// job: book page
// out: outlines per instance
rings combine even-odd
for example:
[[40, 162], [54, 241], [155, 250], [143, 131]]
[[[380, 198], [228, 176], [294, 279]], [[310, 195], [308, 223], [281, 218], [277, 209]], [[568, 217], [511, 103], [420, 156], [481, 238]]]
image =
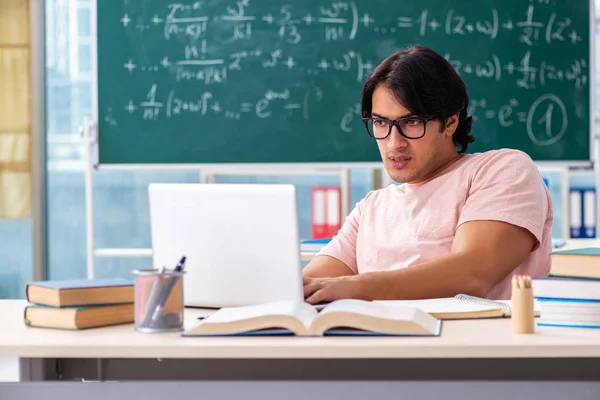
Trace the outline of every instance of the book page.
[[325, 334], [343, 335], [356, 334], [420, 335], [436, 335], [440, 333], [441, 321], [426, 313], [414, 307], [391, 307], [380, 303], [354, 299], [345, 299], [332, 302], [324, 308], [314, 322], [311, 331], [316, 335]]
[[320, 314], [323, 315], [334, 312], [342, 312], [366, 315], [386, 319], [412, 320], [413, 311], [411, 308], [397, 307], [388, 307], [385, 305], [378, 302], [374, 302], [352, 299], [336, 300], [324, 307]]
[[301, 301], [282, 301], [242, 307], [234, 307], [222, 308], [210, 316], [208, 320], [212, 323], [227, 323], [251, 319], [266, 316], [274, 316], [281, 315], [294, 317], [299, 320], [302, 324], [308, 328], [312, 322], [318, 315], [318, 311], [309, 304]]

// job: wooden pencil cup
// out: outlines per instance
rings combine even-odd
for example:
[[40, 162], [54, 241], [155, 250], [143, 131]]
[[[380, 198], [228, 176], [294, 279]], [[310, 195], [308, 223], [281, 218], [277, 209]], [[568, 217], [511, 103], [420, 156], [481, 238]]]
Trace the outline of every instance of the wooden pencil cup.
[[531, 277], [527, 276], [515, 275], [517, 276], [513, 276], [512, 284], [511, 307], [511, 320], [513, 333], [526, 334], [535, 333], [534, 301], [531, 283]]

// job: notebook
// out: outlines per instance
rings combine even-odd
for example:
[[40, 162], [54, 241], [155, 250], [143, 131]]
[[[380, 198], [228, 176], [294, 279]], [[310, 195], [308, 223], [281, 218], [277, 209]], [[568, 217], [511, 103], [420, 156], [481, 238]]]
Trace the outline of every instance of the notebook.
[[327, 305], [320, 312], [304, 301], [281, 301], [241, 307], [222, 308], [203, 320], [195, 327], [185, 332], [182, 336], [281, 335], [310, 336], [331, 336], [335, 335], [346, 336], [368, 335], [385, 336], [439, 336], [442, 321], [414, 307], [393, 307], [368, 301], [352, 299], [336, 300]]
[[[479, 297], [463, 294], [459, 294], [454, 297], [416, 300], [377, 300], [376, 302], [393, 306], [416, 307], [439, 319], [445, 320], [458, 319], [477, 319], [488, 318], [511, 317], [511, 300], [491, 300]], [[539, 317], [540, 310], [540, 306], [538, 302], [534, 300], [534, 314]]]

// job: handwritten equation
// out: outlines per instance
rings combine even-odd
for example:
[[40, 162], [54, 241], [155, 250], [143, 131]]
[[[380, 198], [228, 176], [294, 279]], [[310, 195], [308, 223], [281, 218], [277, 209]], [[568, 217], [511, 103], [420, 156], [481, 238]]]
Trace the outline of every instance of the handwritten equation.
[[192, 4], [173, 3], [167, 6], [168, 11], [165, 16], [157, 14], [147, 21], [140, 21], [135, 24], [126, 12], [121, 19], [123, 27], [145, 31], [158, 27], [164, 29], [164, 37], [168, 40], [180, 35], [185, 35], [196, 40], [208, 33], [210, 24], [230, 23], [231, 27], [231, 38], [238, 40], [250, 40], [256, 25], [262, 30], [273, 26], [276, 34], [290, 44], [298, 44], [303, 40], [302, 29], [312, 29], [316, 25], [322, 28], [323, 39], [327, 41], [354, 40], [362, 33], [376, 32], [382, 34], [398, 33], [404, 30], [414, 30], [421, 37], [432, 34], [467, 36], [477, 34], [485, 36], [492, 40], [514, 32], [519, 32], [518, 41], [529, 46], [533, 46], [540, 41], [550, 44], [557, 42], [576, 44], [583, 39], [570, 18], [553, 12], [546, 18], [537, 18], [536, 7], [548, 6], [550, 1], [543, 0], [528, 5], [521, 13], [521, 18], [501, 17], [498, 8], [491, 8], [487, 18], [471, 20], [459, 11], [452, 9], [442, 12], [425, 8], [415, 15], [398, 15], [391, 25], [389, 21], [378, 21], [367, 11], [359, 11], [356, 2], [333, 2], [328, 5], [318, 7], [318, 12], [296, 14], [295, 9], [302, 8], [291, 4], [281, 5], [278, 11], [254, 15], [250, 0], [237, 0], [233, 5], [225, 7], [221, 15], [209, 15], [201, 0]]
[[[124, 109], [130, 114], [138, 113], [143, 120], [156, 121], [162, 118], [172, 119], [188, 114], [195, 114], [201, 117], [208, 115], [221, 115], [227, 119], [240, 120], [243, 115], [247, 114], [260, 119], [268, 118], [274, 113], [285, 112], [290, 117], [296, 114], [307, 120], [309, 116], [309, 109], [311, 104], [318, 103], [323, 100], [323, 92], [321, 88], [303, 89], [293, 91], [288, 88], [282, 91], [266, 90], [260, 98], [250, 99], [233, 104], [225, 105], [226, 101], [210, 91], [205, 91], [194, 97], [185, 96], [172, 89], [167, 91], [159, 90], [159, 85], [155, 83], [150, 88], [146, 95], [144, 100], [137, 102], [131, 98]], [[293, 92], [300, 93], [300, 98], [294, 96]], [[160, 99], [166, 96], [166, 100]]]
[[518, 63], [511, 60], [503, 63], [496, 54], [492, 54], [491, 59], [473, 63], [466, 63], [462, 61], [453, 59], [449, 53], [444, 56], [451, 64], [459, 74], [485, 79], [491, 79], [499, 82], [507, 77], [514, 78], [517, 87], [525, 89], [534, 89], [536, 85], [545, 86], [552, 81], [563, 81], [572, 84], [576, 89], [587, 84], [589, 75], [588, 64], [585, 59], [580, 59], [570, 60], [566, 68], [557, 67], [551, 64], [545, 59], [541, 59], [538, 64], [534, 65], [531, 51], [528, 49]]
[[[560, 16], [555, 12], [551, 13], [547, 20], [539, 20], [534, 17], [536, 5], [530, 4], [525, 11], [522, 19], [514, 21], [510, 17], [500, 21], [499, 13], [496, 8], [492, 8], [487, 19], [470, 20], [459, 12], [453, 9], [448, 10], [444, 15], [425, 9], [417, 16], [397, 16], [397, 27], [401, 29], [415, 29], [420, 37], [430, 34], [456, 35], [460, 36], [481, 35], [493, 40], [504, 34], [515, 31], [519, 33], [518, 41], [529, 46], [534, 46], [541, 40], [548, 44], [556, 42], [564, 42], [576, 44], [582, 40], [578, 30], [574, 27], [570, 18]], [[396, 32], [396, 28], [383, 28], [377, 27], [375, 31], [383, 33]], [[440, 18], [435, 18], [436, 13]]]
[[[566, 133], [569, 122], [569, 100], [560, 97], [562, 92], [585, 89], [591, 80], [587, 57], [571, 55], [588, 53], [568, 50], [584, 44], [585, 28], [574, 23], [572, 16], [558, 10], [554, 0], [530, 0], [511, 8], [500, 5], [475, 14], [469, 10], [442, 6], [396, 7], [385, 13], [360, 1], [324, 1], [317, 4], [262, 2], [255, 0], [230, 0], [217, 4], [201, 1], [168, 3], [155, 11], [140, 14], [126, 7], [117, 24], [126, 32], [151, 38], [166, 50], [135, 53], [114, 61], [116, 67], [130, 80], [142, 82], [143, 92], [131, 92], [130, 98], [122, 99], [121, 111], [149, 122], [190, 116], [255, 121], [282, 116], [308, 121], [312, 110], [335, 103], [340, 105], [331, 119], [342, 133], [360, 129], [361, 108], [357, 102], [362, 84], [378, 63], [392, 51], [411, 43], [432, 41], [455, 69], [466, 81], [470, 92], [477, 92], [480, 87], [510, 89], [510, 94], [493, 108], [489, 96], [476, 96], [469, 109], [477, 121], [493, 121], [501, 130], [522, 126], [532, 142], [541, 147], [555, 143]], [[245, 93], [244, 87], [266, 77], [278, 77], [273, 82], [253, 85], [253, 90]], [[456, 43], [476, 44], [472, 51], [465, 53]], [[558, 58], [547, 49], [566, 52], [564, 58]], [[446, 49], [438, 43], [450, 43]], [[378, 50], [380, 45], [390, 51]], [[507, 53], [506, 46], [514, 47]]]

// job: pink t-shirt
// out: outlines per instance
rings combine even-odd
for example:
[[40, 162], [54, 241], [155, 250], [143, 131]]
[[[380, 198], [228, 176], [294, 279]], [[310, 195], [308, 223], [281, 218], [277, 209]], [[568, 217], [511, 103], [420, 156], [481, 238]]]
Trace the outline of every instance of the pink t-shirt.
[[[535, 165], [529, 156], [521, 151], [503, 149], [463, 156], [438, 174], [435, 178], [420, 184], [391, 185], [386, 188], [369, 192], [355, 207], [336, 236], [319, 254], [333, 257], [343, 262], [355, 273], [392, 270], [420, 264], [450, 254], [453, 240], [458, 227], [465, 222], [476, 220], [494, 220], [506, 222], [529, 230], [538, 241], [526, 260], [512, 272], [534, 276], [546, 275], [550, 270], [551, 234], [553, 211], [551, 197]], [[512, 274], [492, 288], [487, 297], [493, 299], [509, 299]]]

